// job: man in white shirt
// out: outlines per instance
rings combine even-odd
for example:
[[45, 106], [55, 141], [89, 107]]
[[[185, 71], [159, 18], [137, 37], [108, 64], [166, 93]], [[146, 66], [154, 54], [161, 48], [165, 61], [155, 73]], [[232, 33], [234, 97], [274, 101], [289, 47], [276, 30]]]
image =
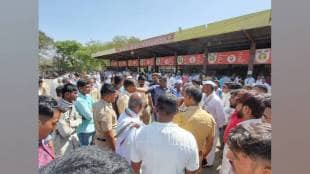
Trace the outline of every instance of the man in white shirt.
[[135, 142], [131, 150], [131, 164], [133, 169], [136, 173], [140, 173], [140, 168], [142, 174], [188, 174], [195, 173], [199, 168], [199, 157], [197, 144], [193, 135], [189, 132], [179, 127], [176, 124], [172, 123], [173, 117], [177, 111], [177, 100], [175, 96], [171, 94], [163, 94], [157, 99], [156, 112], [157, 122], [153, 122], [142, 129], [136, 137]]
[[215, 154], [217, 142], [217, 140], [219, 136], [220, 130], [223, 126], [225, 121], [225, 116], [223, 104], [220, 98], [216, 95], [215, 91], [216, 85], [213, 81], [208, 80], [202, 82], [203, 86], [203, 89], [202, 89], [205, 94], [202, 102], [202, 108], [208, 112], [212, 115], [216, 123], [216, 128], [214, 142], [211, 152], [208, 154], [207, 159], [208, 163], [207, 166], [212, 166], [214, 162], [215, 158]]
[[248, 74], [247, 78], [244, 80], [244, 85], [248, 85], [253, 86], [255, 84], [255, 80], [252, 76], [251, 74]]
[[138, 131], [144, 126], [145, 126], [143, 122], [140, 119], [139, 115], [143, 109], [144, 107], [144, 103], [142, 98], [140, 94], [139, 93], [135, 93], [130, 96], [130, 97], [128, 105], [128, 108], [126, 108], [124, 113], [122, 113], [118, 119], [118, 124], [116, 130], [117, 137], [116, 144], [116, 153], [117, 153], [124, 157], [128, 162], [130, 165], [130, 149], [132, 145], [134, 139]]

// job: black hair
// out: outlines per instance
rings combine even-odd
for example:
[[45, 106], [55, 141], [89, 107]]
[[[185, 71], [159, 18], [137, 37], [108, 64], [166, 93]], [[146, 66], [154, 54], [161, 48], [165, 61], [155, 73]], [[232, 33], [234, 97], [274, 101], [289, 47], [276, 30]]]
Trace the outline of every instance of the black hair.
[[254, 87], [259, 89], [263, 91], [265, 92], [263, 93], [268, 93], [268, 89], [266, 85], [260, 84], [255, 85]]
[[64, 86], [62, 85], [61, 85], [57, 87], [56, 90], [56, 94], [58, 97], [62, 97], [63, 95], [63, 90]]
[[242, 85], [239, 83], [231, 83], [229, 86], [230, 89], [234, 90], [238, 89], [242, 89]]
[[196, 103], [200, 103], [200, 102], [202, 98], [202, 91], [198, 88], [194, 86], [190, 86], [185, 89], [185, 93], [193, 99]]
[[135, 81], [132, 79], [126, 79], [125, 81], [124, 79], [124, 84], [123, 84], [125, 89], [126, 89], [130, 86], [135, 86]]
[[139, 75], [138, 80], [144, 80], [145, 82], [146, 78], [144, 75], [143, 75]]
[[74, 85], [70, 83], [65, 85], [64, 84], [62, 91], [62, 95], [63, 97], [65, 93], [69, 92], [69, 93], [73, 92], [78, 91], [77, 87]]
[[116, 93], [116, 91], [115, 87], [111, 84], [106, 83], [101, 87], [100, 94], [102, 96], [107, 96], [105, 95], [113, 94], [115, 91]]
[[67, 78], [63, 78], [62, 81], [63, 84], [65, 84], [69, 83], [69, 79]]
[[54, 108], [58, 107], [57, 106], [57, 101], [51, 97], [49, 96], [41, 96], [43, 95], [39, 96], [39, 119], [41, 120], [45, 120], [53, 118], [54, 112]]
[[114, 78], [114, 85], [118, 85], [123, 81], [124, 77], [120, 75], [116, 75]]
[[84, 79], [80, 79], [79, 81], [78, 79], [77, 86], [78, 89], [87, 85], [91, 83], [89, 81]]
[[73, 74], [77, 77], [80, 77], [80, 74], [79, 73], [75, 73]]
[[271, 108], [271, 97], [269, 96], [267, 97], [265, 97], [263, 101], [265, 109], [266, 108]]
[[244, 95], [244, 96], [241, 100], [241, 104], [242, 102], [243, 106], [248, 106], [251, 110], [252, 115], [257, 119], [261, 118], [265, 108], [263, 102], [263, 98], [260, 96], [255, 96], [249, 93], [247, 94], [249, 95]]
[[201, 85], [201, 81], [199, 80], [194, 79], [193, 81], [192, 79], [192, 83], [197, 85]]
[[71, 153], [66, 154], [54, 160], [47, 165], [39, 169], [39, 174], [51, 174], [60, 173], [81, 174], [132, 174], [133, 172], [130, 166], [126, 160], [122, 157], [114, 152], [110, 151], [103, 150], [96, 146], [86, 146], [77, 149]]
[[271, 160], [271, 150], [272, 130], [271, 125], [267, 123], [255, 123], [257, 124], [245, 125], [240, 125], [233, 129], [232, 130], [228, 138], [227, 143], [229, 147], [232, 151], [239, 152], [241, 152], [245, 154], [254, 160], [260, 159], [266, 161], [270, 164]]
[[164, 95], [160, 95], [157, 100], [156, 108], [157, 108], [159, 112], [162, 112], [168, 115], [169, 115], [173, 114], [177, 112], [177, 99], [174, 95], [170, 94], [162, 94]]
[[43, 81], [40, 77], [39, 81], [39, 85], [41, 83], [43, 83]]

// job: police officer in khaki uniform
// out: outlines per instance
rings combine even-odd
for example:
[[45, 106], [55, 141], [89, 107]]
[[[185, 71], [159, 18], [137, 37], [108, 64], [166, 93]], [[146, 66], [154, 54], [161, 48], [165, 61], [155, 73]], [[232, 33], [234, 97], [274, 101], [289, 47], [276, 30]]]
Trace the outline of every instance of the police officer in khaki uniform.
[[125, 80], [123, 85], [125, 90], [122, 94], [123, 95], [120, 95], [116, 103], [118, 108], [119, 114], [122, 114], [128, 106], [128, 102], [131, 94], [134, 94], [132, 93], [136, 92], [137, 88], [136, 87], [136, 83], [134, 79], [130, 78]]
[[96, 132], [95, 135], [95, 145], [96, 145], [104, 149], [115, 151], [115, 130], [117, 122], [117, 119], [115, 111], [113, 110], [112, 103], [115, 102], [116, 98], [118, 94], [114, 86], [110, 84], [104, 84], [101, 89], [100, 92], [101, 96], [101, 100], [94, 104], [93, 107], [94, 119]]
[[[141, 96], [145, 106], [140, 116], [140, 118], [143, 122], [146, 125], [150, 123], [151, 121], [151, 112], [152, 100], [150, 95], [144, 92], [140, 92]], [[139, 89], [140, 88], [146, 88], [145, 82], [146, 78], [142, 75], [141, 74], [138, 78]]]

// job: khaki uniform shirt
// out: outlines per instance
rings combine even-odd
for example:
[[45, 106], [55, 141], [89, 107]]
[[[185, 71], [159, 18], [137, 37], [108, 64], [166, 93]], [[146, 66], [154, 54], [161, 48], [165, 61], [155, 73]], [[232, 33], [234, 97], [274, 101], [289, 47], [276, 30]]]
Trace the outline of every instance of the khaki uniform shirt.
[[202, 151], [206, 142], [206, 138], [210, 138], [214, 136], [215, 134], [215, 128], [216, 124], [215, 121], [211, 115], [198, 106], [188, 106], [185, 111], [182, 111], [178, 113], [174, 116], [173, 122], [177, 124], [182, 128], [192, 133], [196, 139], [199, 151]]
[[150, 108], [149, 103], [148, 94], [144, 93], [140, 93], [142, 97], [142, 99], [145, 105], [146, 105], [142, 112], [140, 116], [141, 119], [145, 125], [149, 124], [151, 120], [151, 106]]
[[102, 141], [96, 139], [98, 138], [103, 139], [106, 139], [104, 132], [112, 130], [114, 135], [115, 135], [115, 130], [117, 122], [117, 119], [115, 111], [114, 111], [111, 103], [108, 103], [103, 100], [100, 100], [93, 105], [93, 112], [95, 127], [96, 131], [95, 136], [95, 144], [103, 148], [109, 148], [109, 147], [106, 141]]
[[126, 90], [118, 99], [116, 104], [117, 104], [118, 109], [119, 113], [120, 114], [124, 113], [126, 108], [128, 107], [128, 103], [130, 96], [130, 92], [129, 94]]
[[94, 101], [96, 102], [100, 100], [100, 94], [97, 88], [93, 88], [90, 93], [91, 96]]

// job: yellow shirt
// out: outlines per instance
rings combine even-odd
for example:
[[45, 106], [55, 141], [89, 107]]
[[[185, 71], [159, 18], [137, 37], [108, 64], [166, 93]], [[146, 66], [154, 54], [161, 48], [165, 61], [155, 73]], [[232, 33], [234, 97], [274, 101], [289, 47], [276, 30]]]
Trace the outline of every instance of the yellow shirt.
[[177, 113], [174, 117], [173, 122], [177, 124], [182, 128], [192, 133], [196, 139], [199, 151], [202, 151], [205, 143], [206, 143], [206, 139], [209, 139], [215, 135], [215, 125], [216, 125], [215, 121], [211, 115], [205, 111], [199, 106], [188, 106], [185, 111]]
[[129, 94], [126, 90], [118, 99], [116, 103], [118, 108], [119, 114], [122, 114], [128, 106], [129, 99], [130, 97], [130, 92]]

